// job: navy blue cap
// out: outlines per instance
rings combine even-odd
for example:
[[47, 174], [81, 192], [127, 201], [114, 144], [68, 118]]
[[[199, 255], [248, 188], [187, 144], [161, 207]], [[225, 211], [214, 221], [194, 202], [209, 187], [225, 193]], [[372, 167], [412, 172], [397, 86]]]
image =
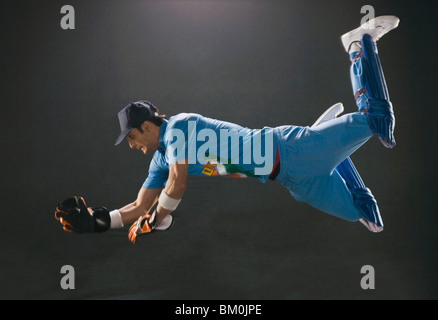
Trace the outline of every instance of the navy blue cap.
[[143, 100], [141, 101], [133, 102], [129, 104], [118, 113], [119, 122], [120, 124], [121, 132], [114, 145], [119, 145], [126, 137], [133, 128], [137, 128], [141, 126], [145, 121], [149, 120], [155, 116], [155, 109], [152, 103]]

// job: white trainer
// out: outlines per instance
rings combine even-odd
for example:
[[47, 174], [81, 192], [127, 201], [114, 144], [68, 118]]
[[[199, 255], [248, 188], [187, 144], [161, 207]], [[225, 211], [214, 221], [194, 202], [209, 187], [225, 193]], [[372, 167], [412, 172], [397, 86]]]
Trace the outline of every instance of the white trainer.
[[380, 16], [370, 20], [359, 27], [343, 35], [342, 35], [341, 39], [344, 47], [348, 54], [352, 44], [356, 42], [360, 42], [364, 34], [369, 34], [376, 43], [383, 35], [398, 27], [400, 20], [397, 16]]
[[374, 233], [378, 233], [382, 231], [383, 231], [383, 227], [379, 226], [374, 223], [368, 221], [362, 218], [359, 219], [359, 220], [369, 231]]
[[344, 111], [344, 107], [342, 103], [338, 102], [332, 106], [327, 109], [316, 121], [311, 127], [312, 128], [313, 128], [323, 123], [336, 118]]

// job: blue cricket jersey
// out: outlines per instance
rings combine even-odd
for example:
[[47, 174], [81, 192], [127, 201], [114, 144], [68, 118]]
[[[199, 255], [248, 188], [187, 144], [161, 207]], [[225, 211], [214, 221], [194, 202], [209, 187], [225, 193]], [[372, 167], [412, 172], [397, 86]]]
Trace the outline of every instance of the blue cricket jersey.
[[229, 122], [216, 120], [192, 113], [182, 113], [172, 117], [168, 120], [164, 120], [160, 127], [158, 149], [154, 154], [149, 167], [148, 175], [142, 187], [151, 189], [156, 188], [164, 188], [168, 178], [169, 168], [173, 163], [182, 160], [188, 160], [188, 174], [193, 175], [243, 177], [255, 177], [262, 182], [266, 182], [272, 170], [275, 160], [277, 140], [273, 128], [266, 127], [262, 129], [249, 129]]

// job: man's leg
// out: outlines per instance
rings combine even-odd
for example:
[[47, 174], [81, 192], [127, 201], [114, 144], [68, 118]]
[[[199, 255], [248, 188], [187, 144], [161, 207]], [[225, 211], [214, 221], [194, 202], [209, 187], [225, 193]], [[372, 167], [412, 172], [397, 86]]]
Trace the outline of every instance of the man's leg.
[[302, 156], [300, 160], [307, 161], [312, 169], [306, 173], [323, 174], [330, 172], [365, 142], [374, 134], [378, 135], [383, 144], [387, 147], [393, 147], [395, 143], [393, 132], [395, 121], [393, 111], [378, 55], [375, 41], [379, 40], [385, 34], [398, 26], [399, 18], [392, 16], [382, 16], [374, 19], [342, 36], [342, 41], [347, 52], [349, 52], [352, 60], [351, 73], [351, 80], [355, 96], [360, 113], [346, 115], [326, 122], [310, 130], [304, 128], [298, 137], [300, 141], [297, 145]]
[[[288, 166], [287, 175], [280, 172], [281, 182], [298, 201], [303, 201], [322, 211], [349, 221], [355, 221], [359, 220], [372, 231], [382, 231], [378, 224], [382, 224], [376, 203], [373, 196], [366, 187], [351, 162], [343, 162], [375, 133], [386, 147], [392, 147], [396, 144], [393, 135], [394, 117], [376, 47], [375, 42], [386, 33], [398, 26], [398, 17], [379, 17], [367, 25], [352, 31], [343, 36], [342, 40], [346, 49], [350, 53], [353, 62], [352, 66], [351, 79], [360, 113], [348, 114], [336, 119], [331, 120], [314, 128], [295, 128], [284, 141], [287, 147], [283, 146], [280, 151], [280, 159], [286, 159], [294, 165]], [[369, 220], [375, 220], [376, 223], [370, 223], [363, 219], [359, 214], [361, 208], [369, 214]], [[351, 190], [359, 189], [354, 202]], [[286, 142], [293, 140], [291, 144]]]
[[[345, 182], [348, 189], [351, 193], [354, 205], [358, 211], [361, 217], [360, 222], [366, 226], [371, 232], [379, 232], [383, 230], [383, 224], [377, 203], [370, 189], [366, 187], [356, 168], [349, 157], [334, 169], [338, 172]], [[312, 126], [312, 129], [323, 123], [335, 118], [342, 113], [344, 109], [342, 103], [337, 103], [326, 110], [323, 114]]]
[[352, 195], [354, 204], [361, 217], [360, 222], [372, 232], [379, 232], [383, 230], [383, 223], [377, 203], [370, 189], [366, 187], [358, 172], [350, 158], [348, 158], [336, 168], [336, 170], [344, 180], [347, 186]]
[[350, 74], [354, 94], [359, 111], [367, 113], [369, 125], [373, 133], [377, 135], [384, 146], [390, 149], [396, 145], [393, 133], [395, 124], [395, 119], [383, 71], [379, 57], [376, 42], [385, 34], [398, 26], [399, 18], [392, 16], [383, 16], [371, 20], [360, 27], [342, 36], [342, 40], [346, 50], [350, 55], [352, 63]]
[[[345, 162], [347, 158], [373, 135], [369, 127], [366, 115], [357, 112], [323, 122], [311, 127], [278, 127], [280, 139], [279, 149], [282, 166], [277, 181], [287, 188], [293, 197], [298, 201], [306, 203], [321, 211], [348, 221], [361, 221], [370, 231], [377, 232], [382, 231], [382, 225], [376, 202], [370, 191], [365, 186], [357, 171], [351, 162]], [[337, 115], [333, 110], [329, 110], [327, 117], [333, 117]]]
[[346, 185], [345, 181], [335, 169], [331, 174], [305, 179], [286, 187], [294, 198], [300, 202], [305, 202], [315, 208], [323, 212], [344, 220], [351, 222], [355, 222], [360, 221], [361, 217], [355, 205], [353, 197], [351, 193]]
[[330, 174], [335, 168], [364, 144], [373, 134], [369, 127], [366, 114], [356, 113], [346, 114], [320, 124], [314, 127], [304, 127], [301, 134], [298, 138], [295, 147], [297, 149], [296, 160], [301, 164], [300, 168], [294, 171], [297, 176], [308, 177]]

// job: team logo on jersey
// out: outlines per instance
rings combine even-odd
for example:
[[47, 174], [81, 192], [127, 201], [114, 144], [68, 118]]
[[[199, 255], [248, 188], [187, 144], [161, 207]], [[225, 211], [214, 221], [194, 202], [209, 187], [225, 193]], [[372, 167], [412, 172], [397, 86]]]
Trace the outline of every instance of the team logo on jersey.
[[206, 163], [204, 164], [203, 169], [200, 173], [209, 176], [226, 176], [236, 178], [245, 178], [249, 176], [255, 176], [250, 172], [242, 172], [243, 170], [236, 165], [232, 164], [223, 164], [219, 162], [215, 159], [206, 159]]

